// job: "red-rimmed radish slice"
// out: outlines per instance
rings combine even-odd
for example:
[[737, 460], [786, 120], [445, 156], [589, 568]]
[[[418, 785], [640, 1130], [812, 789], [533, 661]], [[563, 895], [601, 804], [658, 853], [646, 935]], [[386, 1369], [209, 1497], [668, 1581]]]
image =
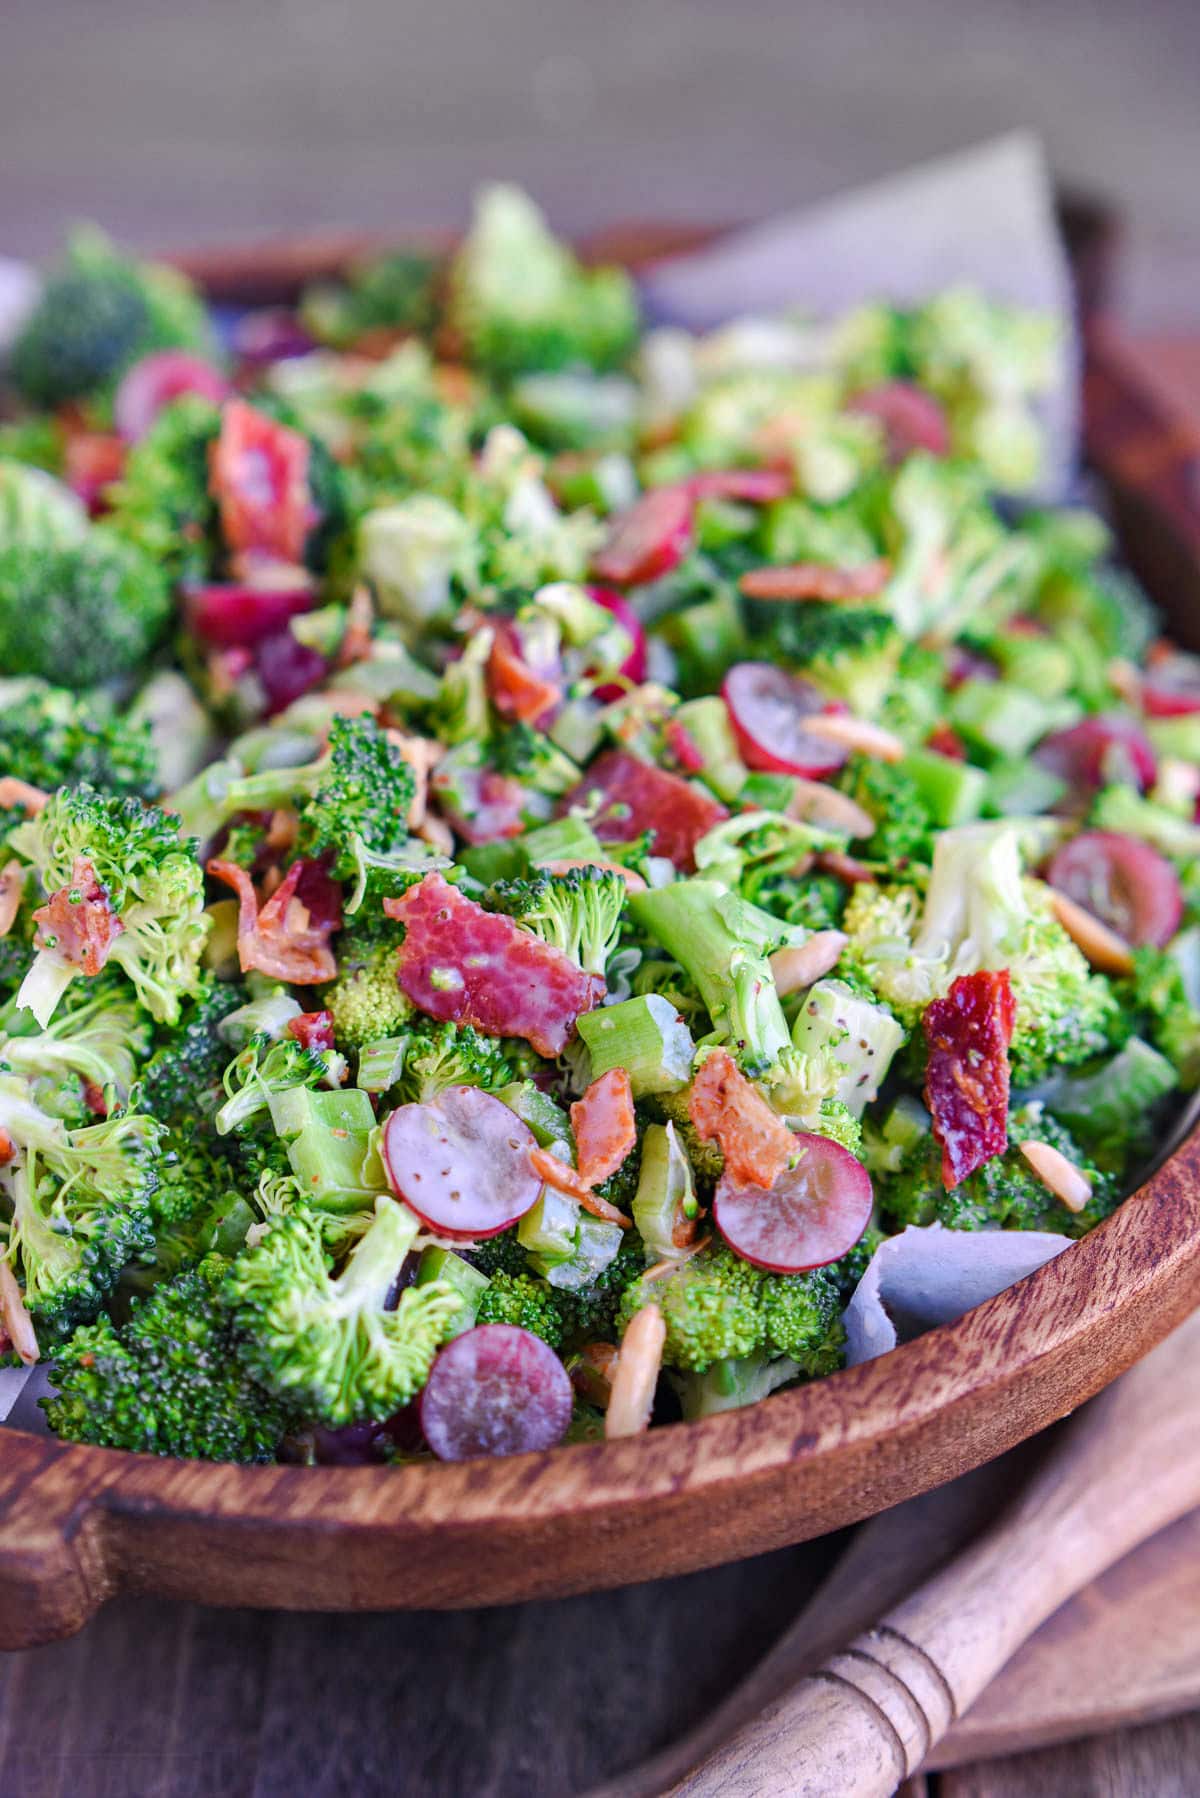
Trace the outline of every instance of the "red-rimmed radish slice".
[[[618, 670], [620, 675], [638, 685], [645, 679], [647, 666], [647, 642], [645, 630], [626, 597], [615, 589], [591, 585], [588, 589], [590, 597], [611, 615], [630, 637], [631, 651]], [[622, 689], [614, 685], [597, 689], [597, 696], [602, 699], [619, 696]]]
[[623, 586], [641, 584], [656, 580], [676, 568], [691, 547], [693, 499], [687, 486], [666, 486], [648, 491], [631, 507], [614, 517], [607, 540], [593, 560], [593, 572], [603, 581], [611, 581]]
[[755, 770], [821, 778], [833, 773], [844, 764], [849, 753], [845, 747], [806, 731], [806, 720], [826, 710], [827, 701], [814, 685], [770, 663], [745, 662], [734, 665], [725, 676], [722, 691], [744, 761]]
[[429, 1447], [440, 1460], [451, 1461], [522, 1454], [551, 1448], [561, 1441], [570, 1423], [573, 1406], [572, 1384], [559, 1357], [543, 1340], [516, 1326], [489, 1323], [464, 1332], [443, 1347], [435, 1360], [420, 1402], [421, 1425]]
[[900, 460], [913, 451], [922, 450], [936, 456], [945, 456], [950, 450], [950, 435], [944, 410], [938, 400], [925, 390], [909, 382], [891, 381], [862, 391], [848, 402], [848, 410], [874, 418], [883, 426], [887, 440], [889, 455], [893, 460]]
[[707, 471], [691, 477], [687, 484], [693, 499], [715, 498], [754, 504], [765, 504], [785, 497], [793, 490], [794, 482], [790, 472], [773, 468], [756, 468]]
[[1121, 832], [1083, 831], [1057, 850], [1045, 870], [1048, 883], [1113, 929], [1126, 942], [1134, 946], [1147, 945], [1164, 946], [1178, 930], [1184, 907], [1179, 879], [1172, 864], [1149, 844]]
[[1153, 783], [1156, 772], [1156, 758], [1150, 743], [1136, 722], [1119, 714], [1101, 714], [1086, 718], [1076, 725], [1050, 734], [1035, 748], [1034, 760], [1076, 787], [1097, 788], [1132, 776], [1143, 790]]
[[873, 1190], [867, 1170], [849, 1151], [826, 1137], [798, 1132], [794, 1138], [799, 1155], [794, 1166], [781, 1172], [767, 1192], [754, 1185], [738, 1186], [723, 1175], [714, 1194], [712, 1216], [718, 1232], [734, 1252], [753, 1264], [776, 1273], [799, 1273], [837, 1261], [857, 1243], [870, 1220]]
[[150, 353], [133, 364], [122, 378], [114, 396], [113, 413], [118, 432], [127, 442], [136, 442], [146, 434], [163, 408], [184, 394], [195, 394], [219, 406], [231, 392], [228, 382], [219, 370], [199, 356], [180, 350], [163, 350]]
[[538, 1145], [530, 1129], [501, 1100], [473, 1086], [452, 1086], [427, 1104], [405, 1104], [392, 1113], [383, 1131], [383, 1157], [393, 1189], [433, 1232], [466, 1240], [490, 1237], [510, 1226], [534, 1206], [542, 1186], [529, 1163], [530, 1151]]
[[315, 590], [311, 583], [270, 588], [260, 588], [240, 582], [186, 583], [183, 588], [185, 620], [189, 631], [213, 647], [224, 648], [253, 646], [284, 629], [291, 618], [311, 610], [315, 602]]
[[1165, 717], [1191, 715], [1200, 712], [1200, 658], [1181, 651], [1173, 651], [1156, 660], [1141, 678], [1141, 700], [1144, 711], [1151, 717]]

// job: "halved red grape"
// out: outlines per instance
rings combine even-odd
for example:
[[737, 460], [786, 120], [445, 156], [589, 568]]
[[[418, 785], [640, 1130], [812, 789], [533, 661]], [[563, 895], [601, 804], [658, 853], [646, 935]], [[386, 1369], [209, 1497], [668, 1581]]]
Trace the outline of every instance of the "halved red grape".
[[116, 391], [113, 404], [114, 419], [119, 433], [126, 441], [135, 442], [145, 435], [165, 406], [185, 394], [194, 393], [216, 405], [221, 404], [231, 391], [228, 381], [219, 370], [199, 356], [180, 350], [163, 350], [150, 353], [133, 364], [123, 377]]
[[1080, 833], [1057, 850], [1045, 870], [1048, 882], [1117, 932], [1128, 944], [1164, 946], [1178, 930], [1183, 910], [1180, 882], [1172, 863], [1147, 843], [1124, 833], [1090, 830]]
[[593, 560], [593, 571], [603, 581], [611, 581], [623, 586], [651, 582], [668, 573], [681, 562], [691, 546], [693, 501], [687, 486], [664, 486], [646, 492], [634, 505], [613, 518], [608, 538]]
[[1154, 717], [1184, 716], [1200, 712], [1200, 657], [1180, 651], [1173, 651], [1155, 660], [1143, 676], [1141, 687], [1142, 707], [1148, 715]]
[[[647, 666], [647, 642], [645, 630], [626, 597], [616, 589], [592, 585], [588, 590], [590, 597], [613, 616], [616, 621], [628, 634], [631, 645], [630, 653], [617, 671], [629, 681], [639, 685], [645, 679]], [[620, 697], [624, 689], [618, 684], [610, 683], [596, 689], [596, 696], [604, 701]]]
[[1066, 729], [1051, 733], [1035, 748], [1034, 760], [1076, 787], [1096, 788], [1132, 777], [1141, 789], [1149, 788], [1156, 777], [1156, 760], [1153, 749], [1141, 728], [1130, 718], [1115, 713], [1091, 716]]
[[542, 1186], [530, 1163], [530, 1152], [537, 1144], [531, 1130], [502, 1101], [474, 1086], [449, 1086], [428, 1104], [405, 1104], [392, 1113], [383, 1131], [383, 1155], [392, 1188], [432, 1231], [466, 1240], [488, 1237], [506, 1229], [532, 1208]]
[[949, 454], [950, 438], [945, 412], [937, 399], [925, 390], [911, 383], [897, 380], [884, 383], [854, 395], [848, 403], [848, 410], [874, 418], [884, 427], [890, 458], [900, 460], [913, 451], [921, 450], [937, 456]]
[[307, 355], [316, 348], [315, 341], [302, 325], [294, 312], [285, 307], [274, 307], [255, 311], [238, 320], [232, 331], [232, 343], [237, 356], [244, 362], [260, 368], [281, 360]]
[[818, 1134], [796, 1133], [795, 1142], [800, 1154], [796, 1164], [779, 1175], [770, 1189], [736, 1185], [724, 1174], [714, 1193], [712, 1216], [718, 1232], [736, 1253], [754, 1265], [780, 1273], [800, 1273], [838, 1260], [856, 1244], [869, 1222], [873, 1203], [871, 1180], [863, 1164], [838, 1143]]
[[284, 629], [291, 618], [311, 610], [317, 597], [312, 583], [265, 588], [238, 582], [186, 583], [183, 588], [185, 620], [189, 631], [214, 647], [225, 648], [254, 645]]
[[845, 763], [848, 753], [844, 747], [805, 731], [805, 720], [827, 709], [826, 700], [814, 685], [770, 663], [746, 662], [735, 664], [725, 676], [722, 691], [743, 758], [752, 769], [817, 778], [829, 776]]
[[713, 498], [756, 504], [764, 504], [785, 497], [793, 490], [794, 480], [789, 472], [775, 468], [755, 468], [706, 471], [692, 477], [687, 484], [694, 500]]
[[266, 697], [268, 713], [274, 714], [282, 710], [323, 682], [328, 670], [326, 659], [315, 649], [302, 643], [286, 628], [263, 639], [256, 648], [255, 667]]
[[544, 1341], [518, 1326], [488, 1323], [465, 1332], [444, 1346], [437, 1356], [420, 1401], [421, 1424], [428, 1445], [438, 1458], [448, 1461], [521, 1454], [551, 1448], [561, 1441], [570, 1423], [573, 1406], [571, 1382], [559, 1357]]

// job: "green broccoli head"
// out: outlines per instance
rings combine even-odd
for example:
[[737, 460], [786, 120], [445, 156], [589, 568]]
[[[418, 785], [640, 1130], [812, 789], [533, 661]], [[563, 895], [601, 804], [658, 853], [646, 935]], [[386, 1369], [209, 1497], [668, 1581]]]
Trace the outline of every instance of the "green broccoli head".
[[220, 1100], [223, 1075], [229, 1060], [229, 1045], [220, 1028], [223, 1021], [246, 1002], [246, 990], [239, 982], [219, 982], [206, 975], [198, 983], [195, 993], [184, 1002], [176, 1027], [163, 1033], [154, 1053], [142, 1066], [138, 1097], [139, 1107], [169, 1125], [195, 1128], [198, 1116], [207, 1118]]
[[474, 1085], [493, 1092], [522, 1078], [522, 1069], [509, 1058], [511, 1043], [482, 1034], [469, 1025], [421, 1020], [422, 1028], [413, 1031], [405, 1051], [402, 1075], [395, 1090], [399, 1100], [428, 1103], [447, 1087], [458, 1085]]
[[370, 714], [353, 718], [335, 717], [329, 732], [329, 757], [314, 791], [300, 811], [299, 853], [315, 858], [330, 857], [336, 878], [349, 880], [359, 871], [353, 848], [357, 839], [374, 855], [387, 856], [402, 848], [408, 837], [407, 816], [415, 794], [414, 774], [401, 751]]
[[615, 1340], [618, 1311], [627, 1288], [644, 1270], [646, 1259], [645, 1248], [635, 1229], [624, 1231], [615, 1257], [588, 1286], [572, 1289], [553, 1287], [553, 1291], [562, 1328], [562, 1344], [569, 1349], [595, 1342]]
[[795, 878], [785, 874], [775, 874], [757, 885], [754, 897], [756, 903], [786, 924], [815, 932], [840, 928], [849, 893], [846, 884], [836, 876], [817, 873]]
[[391, 1197], [380, 1200], [375, 1218], [354, 1248], [342, 1272], [334, 1278], [320, 1219], [295, 1213], [273, 1220], [258, 1243], [235, 1262], [225, 1291], [250, 1369], [263, 1385], [310, 1417], [335, 1426], [361, 1420], [382, 1421], [412, 1400], [427, 1380], [434, 1356], [455, 1325], [462, 1301], [444, 1281], [403, 1288], [396, 1306], [388, 1308], [401, 1267], [417, 1235], [416, 1219]]
[[78, 1331], [58, 1353], [50, 1373], [57, 1393], [43, 1404], [51, 1430], [68, 1440], [129, 1451], [229, 1462], [270, 1462], [283, 1436], [298, 1420], [289, 1401], [267, 1393], [248, 1372], [222, 1294], [230, 1263], [216, 1254], [156, 1288], [147, 1298], [134, 1301], [129, 1319], [119, 1330], [108, 1318]]
[[1193, 1092], [1200, 1083], [1200, 1013], [1188, 997], [1182, 967], [1170, 951], [1144, 945], [1134, 951], [1135, 972], [1132, 981], [1120, 985], [1121, 998], [1144, 1020], [1145, 1032], [1154, 1046], [1172, 1064], [1183, 1090]]
[[211, 1137], [195, 1134], [190, 1120], [186, 1132], [173, 1132], [162, 1142], [156, 1167], [157, 1185], [151, 1202], [153, 1242], [150, 1252], [124, 1268], [115, 1302], [109, 1307], [115, 1311], [135, 1296], [142, 1295], [214, 1252], [231, 1257], [240, 1251], [257, 1216], [241, 1193], [241, 1171], [216, 1149]]
[[10, 352], [9, 376], [20, 396], [33, 405], [48, 408], [107, 392], [126, 367], [152, 350], [175, 347], [206, 350], [211, 342], [205, 306], [185, 278], [172, 269], [123, 258], [101, 233], [89, 229], [72, 239], [64, 266], [48, 278], [36, 307], [25, 322]]
[[369, 332], [423, 331], [432, 324], [437, 263], [431, 256], [418, 250], [396, 250], [352, 268], [341, 285], [318, 284], [307, 288], [301, 298], [300, 317], [306, 328], [318, 340], [337, 349], [348, 349]]
[[[155, 1020], [173, 1025], [178, 1019], [182, 1002], [201, 988], [200, 960], [210, 924], [203, 910], [203, 874], [190, 846], [180, 841], [175, 820], [156, 807], [140, 805], [136, 800], [106, 795], [85, 784], [59, 790], [39, 815], [26, 821], [10, 838], [12, 848], [33, 866], [48, 896], [70, 889], [77, 861], [87, 861], [121, 926], [109, 949], [108, 960], [121, 967], [134, 986], [140, 1002]], [[21, 1001], [46, 1025], [65, 989], [82, 970], [49, 943], [40, 950], [21, 990]]]
[[332, 1015], [335, 1040], [341, 1049], [360, 1049], [370, 1043], [401, 1034], [413, 1016], [413, 1006], [400, 989], [397, 978], [397, 944], [394, 940], [371, 943], [360, 953], [344, 939], [339, 948], [339, 976], [323, 993], [322, 1002]]
[[505, 913], [574, 960], [584, 971], [603, 976], [607, 963], [618, 943], [627, 893], [625, 881], [618, 873], [594, 867], [580, 867], [561, 874], [536, 873], [529, 878], [496, 883], [487, 894], [488, 907]]
[[928, 865], [932, 857], [936, 832], [932, 816], [913, 778], [901, 766], [855, 754], [837, 781], [841, 789], [876, 820], [876, 831], [860, 849], [868, 860], [884, 862], [890, 869], [914, 860]]
[[20, 1028], [32, 1021], [18, 1010], [6, 1037], [0, 1037], [0, 1062], [29, 1082], [39, 1103], [57, 1112], [61, 1107], [49, 1104], [43, 1092], [58, 1083], [67, 1087], [81, 1113], [88, 1108], [89, 1096], [101, 1095], [107, 1113], [127, 1103], [140, 1066], [150, 1051], [152, 1028], [120, 977], [107, 970], [94, 980], [70, 988], [50, 1025], [41, 1032]]
[[154, 797], [158, 789], [157, 759], [151, 738], [144, 729], [97, 694], [78, 695], [63, 688], [32, 680], [11, 684], [7, 692], [0, 688], [0, 775], [14, 776], [48, 792], [64, 785], [89, 784], [108, 793], [145, 799]]
[[119, 481], [107, 492], [109, 527], [156, 562], [173, 581], [210, 579], [220, 554], [217, 504], [209, 489], [209, 452], [220, 431], [220, 410], [196, 394], [187, 394], [163, 408], [144, 437], [130, 449]]
[[259, 1124], [272, 1111], [273, 1101], [282, 1093], [296, 1089], [338, 1085], [346, 1063], [334, 1053], [309, 1047], [290, 1035], [275, 1041], [258, 1034], [232, 1057], [223, 1075], [225, 1098], [213, 1117], [217, 1134], [243, 1133]]
[[514, 1325], [537, 1335], [555, 1349], [562, 1347], [564, 1330], [558, 1301], [561, 1295], [544, 1280], [529, 1272], [513, 1274], [498, 1270], [491, 1277], [490, 1283], [481, 1296], [476, 1318], [477, 1324], [498, 1323]]
[[36, 676], [80, 690], [135, 673], [162, 638], [171, 616], [170, 593], [162, 571], [147, 555], [106, 528], [96, 526], [78, 543], [56, 548], [12, 543], [0, 549], [0, 658], [7, 674]]
[[529, 1271], [529, 1255], [519, 1241], [516, 1229], [511, 1228], [479, 1242], [465, 1252], [465, 1258], [481, 1273], [491, 1279], [499, 1272], [515, 1277]]
[[859, 716], [874, 717], [894, 680], [905, 641], [889, 613], [864, 605], [806, 604], [771, 607], [772, 639], [781, 657], [834, 698], [845, 701]]

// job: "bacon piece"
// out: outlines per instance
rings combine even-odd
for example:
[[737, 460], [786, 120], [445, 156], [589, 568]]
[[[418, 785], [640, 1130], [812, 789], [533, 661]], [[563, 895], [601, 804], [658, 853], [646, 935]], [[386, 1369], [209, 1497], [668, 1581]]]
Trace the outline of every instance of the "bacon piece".
[[0, 808], [7, 809], [23, 808], [27, 816], [36, 816], [45, 808], [51, 795], [43, 790], [14, 776], [0, 777]]
[[305, 1012], [290, 1019], [287, 1025], [287, 1032], [305, 1048], [320, 1052], [332, 1051], [335, 1045], [333, 1015], [327, 1009], [314, 1012]]
[[630, 1227], [631, 1220], [610, 1203], [593, 1192], [591, 1186], [578, 1171], [543, 1148], [537, 1147], [529, 1152], [530, 1166], [543, 1182], [575, 1200], [592, 1215], [603, 1221], [616, 1223], [623, 1228]]
[[937, 753], [949, 759], [961, 762], [967, 761], [967, 753], [964, 743], [953, 727], [945, 723], [940, 723], [930, 734], [927, 740], [927, 747]]
[[884, 588], [890, 575], [890, 562], [883, 557], [862, 564], [844, 567], [808, 562], [784, 566], [769, 566], [749, 571], [740, 579], [740, 590], [748, 598], [766, 601], [813, 601], [838, 603], [874, 597]]
[[699, 838], [729, 815], [718, 801], [680, 777], [639, 760], [624, 750], [614, 749], [603, 753], [590, 767], [584, 779], [559, 804], [560, 815], [599, 796], [603, 803], [592, 825], [601, 841], [626, 843], [648, 830], [653, 831], [653, 853], [669, 858], [682, 872], [694, 872], [694, 847]]
[[24, 889], [25, 870], [22, 864], [14, 859], [7, 862], [0, 871], [0, 938], [6, 937], [12, 929], [18, 913]]
[[592, 1082], [581, 1098], [570, 1106], [571, 1123], [575, 1138], [577, 1170], [582, 1180], [591, 1188], [601, 1184], [621, 1167], [636, 1143], [636, 1123], [630, 1077], [625, 1068], [614, 1068]]
[[524, 829], [523, 809], [529, 797], [517, 777], [502, 774], [492, 768], [474, 769], [458, 768], [448, 775], [435, 770], [430, 779], [430, 790], [440, 809], [458, 834], [469, 844], [476, 845], [520, 835]]
[[521, 655], [511, 632], [500, 629], [495, 634], [487, 665], [487, 684], [492, 703], [501, 716], [533, 725], [556, 707], [563, 697], [559, 683], [530, 665]]
[[7, 1131], [0, 1125], [0, 1166], [6, 1166], [15, 1158], [16, 1152], [15, 1142]]
[[931, 1002], [922, 1019], [928, 1053], [924, 1096], [933, 1120], [933, 1134], [942, 1147], [942, 1175], [949, 1190], [1006, 1148], [1009, 1089], [1008, 1049], [1014, 1028], [1015, 1007], [1008, 970], [978, 972], [956, 978], [945, 997]]
[[384, 912], [405, 925], [405, 938], [400, 950], [398, 976], [401, 989], [425, 1013], [440, 1020], [468, 1023], [488, 1035], [522, 1037], [547, 1058], [559, 1054], [570, 1040], [577, 1015], [598, 1005], [607, 990], [601, 977], [583, 972], [568, 956], [502, 914], [490, 913], [461, 894], [437, 872], [429, 873], [399, 898], [383, 901]]
[[68, 486], [83, 502], [94, 517], [104, 511], [106, 491], [123, 473], [128, 446], [119, 435], [79, 430], [71, 432], [66, 439], [64, 458], [64, 474]]
[[309, 487], [310, 446], [305, 436], [280, 424], [238, 398], [224, 405], [219, 436], [210, 449], [209, 488], [219, 507], [222, 536], [230, 552], [263, 551], [292, 563], [302, 562], [306, 539], [318, 516]]
[[659, 579], [681, 563], [692, 544], [693, 495], [686, 484], [653, 488], [611, 520], [608, 537], [591, 564], [597, 578], [620, 586], [637, 585]]
[[106, 964], [113, 943], [124, 927], [98, 880], [92, 863], [86, 857], [76, 857], [73, 864], [71, 882], [50, 896], [46, 903], [33, 912], [33, 918], [38, 927], [35, 943], [38, 949], [52, 949], [66, 962], [79, 967], [86, 976], [98, 975]]
[[107, 1118], [108, 1110], [103, 1088], [94, 1082], [85, 1082], [83, 1089], [83, 1101], [89, 1112], [97, 1118]]
[[663, 728], [664, 745], [679, 768], [686, 774], [699, 773], [704, 769], [704, 758], [688, 729], [676, 719], [670, 719]]
[[338, 968], [328, 939], [341, 925], [341, 892], [321, 864], [302, 858], [294, 862], [278, 887], [261, 908], [248, 872], [236, 864], [218, 859], [209, 860], [206, 871], [235, 890], [239, 903], [238, 940], [239, 963], [244, 973], [254, 969], [294, 985], [315, 985], [334, 979]]
[[951, 446], [948, 422], [942, 405], [931, 393], [911, 382], [894, 379], [861, 391], [849, 400], [847, 410], [875, 418], [882, 426], [886, 437], [889, 459], [898, 462], [914, 451], [921, 450], [938, 457], [948, 455]]
[[792, 1133], [739, 1070], [728, 1050], [717, 1049], [707, 1057], [693, 1080], [689, 1095], [689, 1115], [702, 1141], [717, 1141], [724, 1157], [726, 1175], [737, 1187], [751, 1184], [769, 1190], [797, 1150]]

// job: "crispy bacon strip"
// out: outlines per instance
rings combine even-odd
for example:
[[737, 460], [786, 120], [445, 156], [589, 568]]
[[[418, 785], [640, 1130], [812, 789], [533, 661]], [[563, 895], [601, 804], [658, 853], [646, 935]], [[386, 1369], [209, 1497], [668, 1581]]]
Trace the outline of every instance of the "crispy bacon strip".
[[92, 863], [86, 857], [76, 857], [73, 864], [71, 882], [50, 896], [46, 903], [34, 911], [33, 918], [38, 927], [35, 943], [38, 949], [52, 949], [65, 961], [80, 968], [85, 975], [94, 976], [100, 973], [107, 961], [113, 943], [124, 927], [98, 880]]
[[530, 666], [518, 653], [503, 631], [497, 631], [490, 651], [487, 670], [489, 694], [496, 709], [502, 716], [531, 724], [558, 705], [563, 695], [559, 684]]
[[544, 1148], [536, 1147], [529, 1152], [530, 1164], [534, 1172], [545, 1184], [578, 1201], [583, 1208], [599, 1219], [617, 1224], [623, 1228], [630, 1228], [631, 1220], [607, 1201], [597, 1196], [578, 1171], [560, 1160]]
[[630, 1076], [624, 1068], [614, 1068], [592, 1082], [581, 1098], [570, 1106], [571, 1122], [576, 1144], [577, 1169], [581, 1179], [591, 1188], [601, 1184], [622, 1165], [636, 1144], [636, 1122]]
[[337, 964], [328, 940], [340, 924], [340, 910], [318, 918], [296, 891], [307, 869], [303, 859], [295, 861], [280, 885], [261, 908], [249, 872], [234, 863], [214, 858], [207, 863], [207, 872], [235, 890], [239, 904], [238, 939], [239, 960], [243, 973], [254, 969], [294, 985], [317, 985], [335, 978]]
[[209, 454], [209, 488], [219, 508], [222, 535], [228, 550], [238, 553], [261, 551], [291, 563], [302, 563], [306, 539], [317, 517], [309, 486], [310, 445], [303, 435], [278, 423], [236, 397], [223, 406], [220, 433]]
[[949, 1190], [1006, 1148], [1009, 1092], [1008, 1048], [1014, 1028], [1015, 1007], [1008, 970], [982, 971], [956, 978], [945, 997], [931, 1002], [921, 1019], [928, 1051], [925, 1090], [934, 1136], [941, 1146], [943, 1182]]
[[706, 1058], [692, 1082], [689, 1097], [689, 1116], [703, 1142], [717, 1140], [724, 1158], [726, 1174], [736, 1186], [755, 1185], [768, 1190], [795, 1154], [796, 1146], [792, 1133], [739, 1070], [728, 1050], [717, 1049]]
[[887, 558], [878, 558], [855, 566], [843, 567], [807, 562], [784, 566], [770, 566], [748, 571], [739, 582], [741, 592], [748, 598], [766, 601], [814, 601], [828, 603], [839, 603], [875, 597], [883, 590], [892, 568]]

